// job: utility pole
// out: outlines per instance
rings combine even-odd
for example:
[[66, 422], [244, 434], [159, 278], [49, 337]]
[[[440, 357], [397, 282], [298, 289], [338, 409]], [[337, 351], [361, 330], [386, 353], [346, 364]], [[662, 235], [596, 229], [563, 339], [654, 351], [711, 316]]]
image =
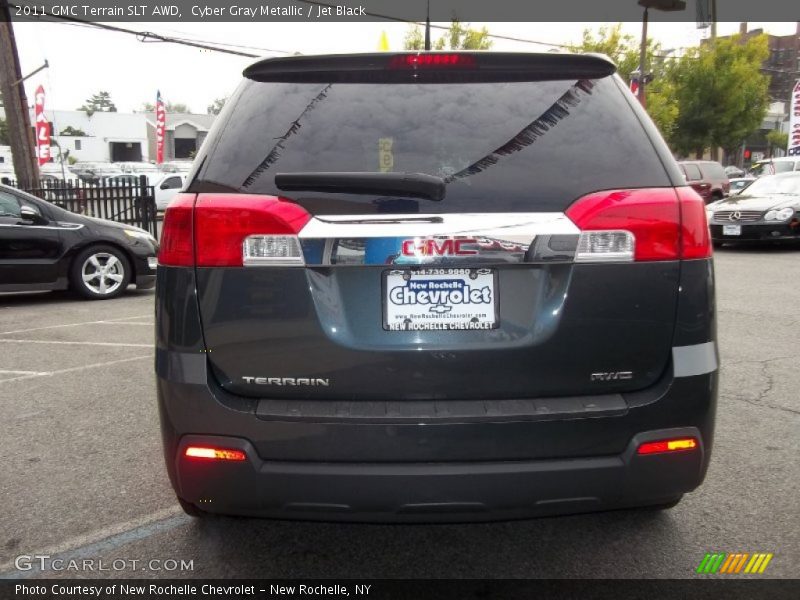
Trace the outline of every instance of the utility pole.
[[710, 22], [711, 20], [710, 29], [710, 36], [712, 43], [716, 40], [717, 34], [717, 15], [716, 0], [710, 0]]
[[639, 77], [638, 98], [642, 106], [646, 108], [646, 99], [645, 86], [646, 70], [647, 33], [648, 27], [648, 13], [649, 7], [645, 6], [642, 21], [642, 34], [640, 50]]
[[[717, 35], [717, 11], [716, 0], [710, 0], [710, 42], [712, 49], [715, 47]], [[710, 150], [710, 159], [713, 161], [719, 161], [719, 148], [713, 144]]]
[[425, 50], [430, 52], [431, 48], [431, 39], [430, 35], [431, 31], [430, 22], [430, 0], [428, 0], [427, 7], [426, 23], [425, 32]]
[[13, 159], [16, 178], [20, 185], [32, 183], [39, 179], [39, 171], [29, 113], [17, 49], [7, 0], [0, 0], [0, 86], [7, 124], [8, 135]]
[[651, 77], [645, 72], [647, 51], [647, 36], [649, 16], [649, 8], [666, 12], [680, 11], [684, 10], [686, 5], [685, 0], [638, 0], [638, 5], [644, 8], [642, 23], [642, 36], [640, 49], [638, 98], [643, 107], [646, 107], [646, 95], [645, 88]]

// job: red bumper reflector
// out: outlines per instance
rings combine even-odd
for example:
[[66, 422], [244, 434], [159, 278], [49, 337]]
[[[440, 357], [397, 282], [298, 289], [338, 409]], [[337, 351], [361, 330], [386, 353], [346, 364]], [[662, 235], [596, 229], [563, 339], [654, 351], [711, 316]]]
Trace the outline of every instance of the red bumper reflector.
[[246, 461], [246, 455], [243, 451], [234, 449], [194, 446], [188, 446], [185, 451], [185, 456], [189, 458], [198, 459], [236, 461]]
[[698, 439], [689, 437], [691, 438], [679, 438], [642, 443], [638, 448], [637, 454], [642, 455], [646, 455], [694, 450], [699, 447]]

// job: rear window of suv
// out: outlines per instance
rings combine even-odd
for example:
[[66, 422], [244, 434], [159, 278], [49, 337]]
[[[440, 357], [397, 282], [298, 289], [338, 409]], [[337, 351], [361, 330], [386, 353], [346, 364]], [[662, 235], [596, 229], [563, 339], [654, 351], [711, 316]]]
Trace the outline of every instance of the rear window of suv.
[[711, 162], [702, 163], [702, 170], [704, 173], [706, 179], [720, 180], [729, 179], [724, 170], [720, 163]]
[[[372, 212], [475, 212], [562, 211], [577, 198], [590, 192], [605, 189], [667, 186], [672, 185], [656, 151], [614, 77], [594, 79], [477, 83], [309, 83], [244, 81], [232, 100], [233, 104], [207, 143], [208, 154], [189, 191], [222, 191], [289, 196], [321, 214]], [[351, 194], [303, 192], [282, 193], [275, 185], [275, 174], [303, 172], [383, 172], [423, 173], [443, 177], [448, 185], [442, 202]]]

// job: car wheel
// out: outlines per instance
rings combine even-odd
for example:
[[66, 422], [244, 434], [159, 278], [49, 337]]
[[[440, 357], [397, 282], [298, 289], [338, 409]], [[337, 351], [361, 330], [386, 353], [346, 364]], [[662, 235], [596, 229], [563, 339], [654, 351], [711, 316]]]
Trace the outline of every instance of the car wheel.
[[71, 288], [86, 299], [110, 299], [118, 296], [125, 291], [131, 279], [131, 269], [130, 264], [124, 253], [115, 247], [102, 245], [88, 248], [79, 253], [74, 260], [71, 267], [70, 278]]
[[190, 516], [196, 518], [207, 518], [211, 516], [211, 514], [198, 508], [195, 504], [189, 502], [177, 496], [177, 501], [185, 513]]

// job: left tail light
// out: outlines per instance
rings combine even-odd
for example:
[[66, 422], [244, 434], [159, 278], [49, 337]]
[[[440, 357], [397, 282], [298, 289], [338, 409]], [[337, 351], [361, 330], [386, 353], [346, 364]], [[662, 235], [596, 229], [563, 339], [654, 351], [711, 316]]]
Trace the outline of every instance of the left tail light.
[[200, 194], [196, 203], [194, 224], [197, 266], [238, 266], [258, 264], [267, 264], [285, 266], [302, 266], [304, 262], [297, 235], [312, 217], [302, 207], [278, 197], [240, 194]]
[[158, 264], [165, 266], [194, 266], [193, 223], [193, 211], [196, 195], [181, 193], [175, 197], [166, 209], [160, 243], [158, 258]]
[[188, 266], [211, 267], [259, 265], [300, 266], [305, 264], [297, 234], [312, 217], [301, 207], [280, 197], [242, 194], [179, 194], [168, 207], [165, 216], [158, 264], [169, 266]]

